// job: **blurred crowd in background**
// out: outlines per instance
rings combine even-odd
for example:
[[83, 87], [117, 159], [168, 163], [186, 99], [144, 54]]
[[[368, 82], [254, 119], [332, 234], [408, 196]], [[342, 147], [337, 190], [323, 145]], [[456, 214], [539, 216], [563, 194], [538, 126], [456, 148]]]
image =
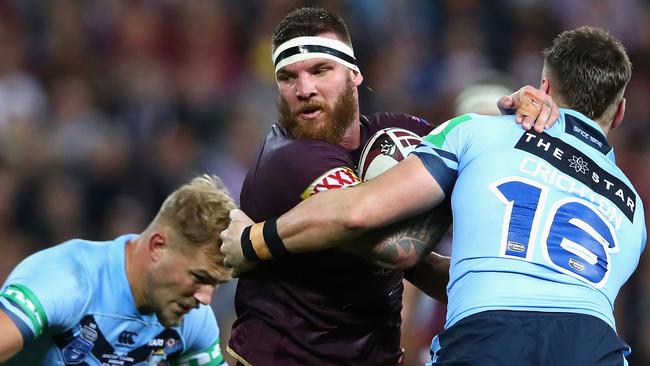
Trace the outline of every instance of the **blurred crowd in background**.
[[[493, 80], [514, 89], [527, 83], [538, 87], [543, 50], [560, 31], [582, 25], [599, 25], [624, 42], [634, 66], [632, 80], [626, 91], [627, 107], [624, 125], [609, 136], [619, 164], [645, 200], [647, 215], [650, 205], [650, 0], [414, 0], [282, 1], [244, 0], [0, 0], [0, 261], [0, 284], [19, 260], [33, 252], [74, 237], [105, 241], [125, 232], [140, 232], [168, 193], [194, 175], [205, 172], [220, 176], [237, 199], [247, 166], [275, 118], [277, 93], [270, 56], [270, 40], [274, 28], [284, 15], [298, 6], [318, 5], [338, 13], [347, 21], [358, 62], [365, 79], [360, 91], [362, 112], [386, 111], [407, 112], [439, 124], [455, 115], [457, 94], [471, 84]], [[645, 254], [637, 272], [621, 292], [616, 311], [619, 333], [633, 347], [631, 365], [650, 364], [650, 262]], [[214, 304], [226, 336], [232, 318], [232, 284], [217, 292]], [[432, 334], [422, 329], [420, 318], [409, 334], [422, 338], [426, 348]]]

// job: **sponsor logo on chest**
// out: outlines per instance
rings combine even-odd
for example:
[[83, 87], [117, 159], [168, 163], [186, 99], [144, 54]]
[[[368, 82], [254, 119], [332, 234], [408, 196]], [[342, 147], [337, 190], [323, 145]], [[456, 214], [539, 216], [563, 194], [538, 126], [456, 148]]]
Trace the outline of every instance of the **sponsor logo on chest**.
[[632, 223], [635, 211], [636, 195], [628, 185], [602, 168], [595, 162], [579, 150], [559, 139], [551, 136], [544, 132], [540, 134], [532, 132], [525, 132], [514, 147], [527, 152], [542, 159], [563, 173], [580, 182], [618, 207]]

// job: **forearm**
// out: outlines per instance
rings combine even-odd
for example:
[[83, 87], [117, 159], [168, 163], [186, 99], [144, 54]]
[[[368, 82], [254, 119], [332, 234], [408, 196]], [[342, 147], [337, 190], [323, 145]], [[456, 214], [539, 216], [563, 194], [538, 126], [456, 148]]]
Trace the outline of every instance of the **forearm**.
[[[420, 160], [416, 157], [410, 157], [382, 175], [368, 182], [352, 188], [330, 190], [319, 193], [303, 201], [288, 212], [278, 218], [272, 218], [264, 222], [251, 224], [250, 218], [238, 210], [231, 211], [231, 222], [228, 229], [221, 233], [223, 243], [221, 249], [226, 255], [224, 263], [228, 266], [238, 266], [243, 258], [250, 261], [267, 260], [295, 253], [316, 251], [336, 247], [359, 236], [367, 231], [390, 225], [430, 210], [444, 199], [444, 192]], [[404, 184], [404, 177], [408, 177], [409, 184]]]
[[443, 303], [447, 304], [447, 298], [446, 287], [449, 281], [450, 258], [445, 256], [440, 255], [434, 252], [431, 252], [421, 260], [411, 269], [405, 272], [404, 276], [407, 280], [431, 297]]
[[359, 238], [343, 244], [343, 248], [365, 258], [376, 265], [393, 270], [405, 270], [411, 268], [425, 255], [432, 251], [447, 231], [451, 221], [451, 213], [448, 201], [430, 211], [412, 218], [366, 234]]
[[288, 251], [297, 253], [314, 251], [332, 248], [338, 246], [363, 234], [368, 229], [357, 224], [354, 217], [354, 208], [351, 204], [350, 193], [355, 193], [350, 189], [339, 189], [322, 192], [304, 201], [277, 219], [277, 225], [278, 233]]
[[[331, 248], [357, 237], [367, 231], [393, 224], [430, 210], [444, 199], [444, 192], [422, 163], [417, 157], [410, 157], [378, 177], [353, 188], [339, 189], [322, 192], [302, 202], [277, 220], [277, 230], [287, 250], [291, 252], [303, 252]], [[403, 177], [409, 177], [407, 185]]]

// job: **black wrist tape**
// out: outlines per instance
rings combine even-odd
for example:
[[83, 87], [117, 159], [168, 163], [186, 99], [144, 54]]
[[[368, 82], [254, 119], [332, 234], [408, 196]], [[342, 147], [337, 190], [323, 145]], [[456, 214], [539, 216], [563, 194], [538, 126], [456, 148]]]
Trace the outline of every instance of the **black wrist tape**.
[[242, 233], [240, 238], [241, 244], [242, 252], [245, 258], [250, 261], [258, 261], [259, 259], [253, 247], [252, 242], [250, 238], [250, 233], [252, 225], [245, 228]]
[[278, 233], [277, 228], [277, 218], [271, 218], [265, 222], [263, 229], [263, 234], [264, 240], [270, 252], [274, 258], [280, 258], [291, 254], [287, 249], [284, 244]]

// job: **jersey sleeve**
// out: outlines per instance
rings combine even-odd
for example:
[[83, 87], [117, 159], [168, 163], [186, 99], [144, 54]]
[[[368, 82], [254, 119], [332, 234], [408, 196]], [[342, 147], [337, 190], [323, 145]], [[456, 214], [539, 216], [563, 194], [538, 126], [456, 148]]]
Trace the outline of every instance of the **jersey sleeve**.
[[87, 291], [88, 286], [78, 266], [66, 265], [67, 261], [58, 257], [54, 251], [47, 250], [35, 254], [27, 258], [16, 267], [3, 286], [0, 292], [0, 309], [6, 313], [16, 325], [22, 336], [25, 345], [42, 334], [47, 328], [67, 329], [73, 326], [77, 320], [88, 300]]
[[213, 366], [226, 366], [225, 360], [221, 351], [219, 336], [219, 330], [215, 316], [211, 308], [205, 305], [201, 305], [197, 311], [194, 311], [187, 315], [181, 327], [181, 332], [185, 339], [186, 345], [185, 349], [178, 359], [171, 363], [175, 366], [190, 366], [194, 365]]
[[446, 196], [450, 195], [459, 172], [459, 161], [467, 143], [468, 139], [467, 126], [462, 126], [467, 122], [472, 120], [473, 114], [468, 114], [456, 117], [440, 125], [431, 131], [428, 135], [423, 138], [422, 142], [411, 154], [419, 157], [429, 172], [442, 188]]

